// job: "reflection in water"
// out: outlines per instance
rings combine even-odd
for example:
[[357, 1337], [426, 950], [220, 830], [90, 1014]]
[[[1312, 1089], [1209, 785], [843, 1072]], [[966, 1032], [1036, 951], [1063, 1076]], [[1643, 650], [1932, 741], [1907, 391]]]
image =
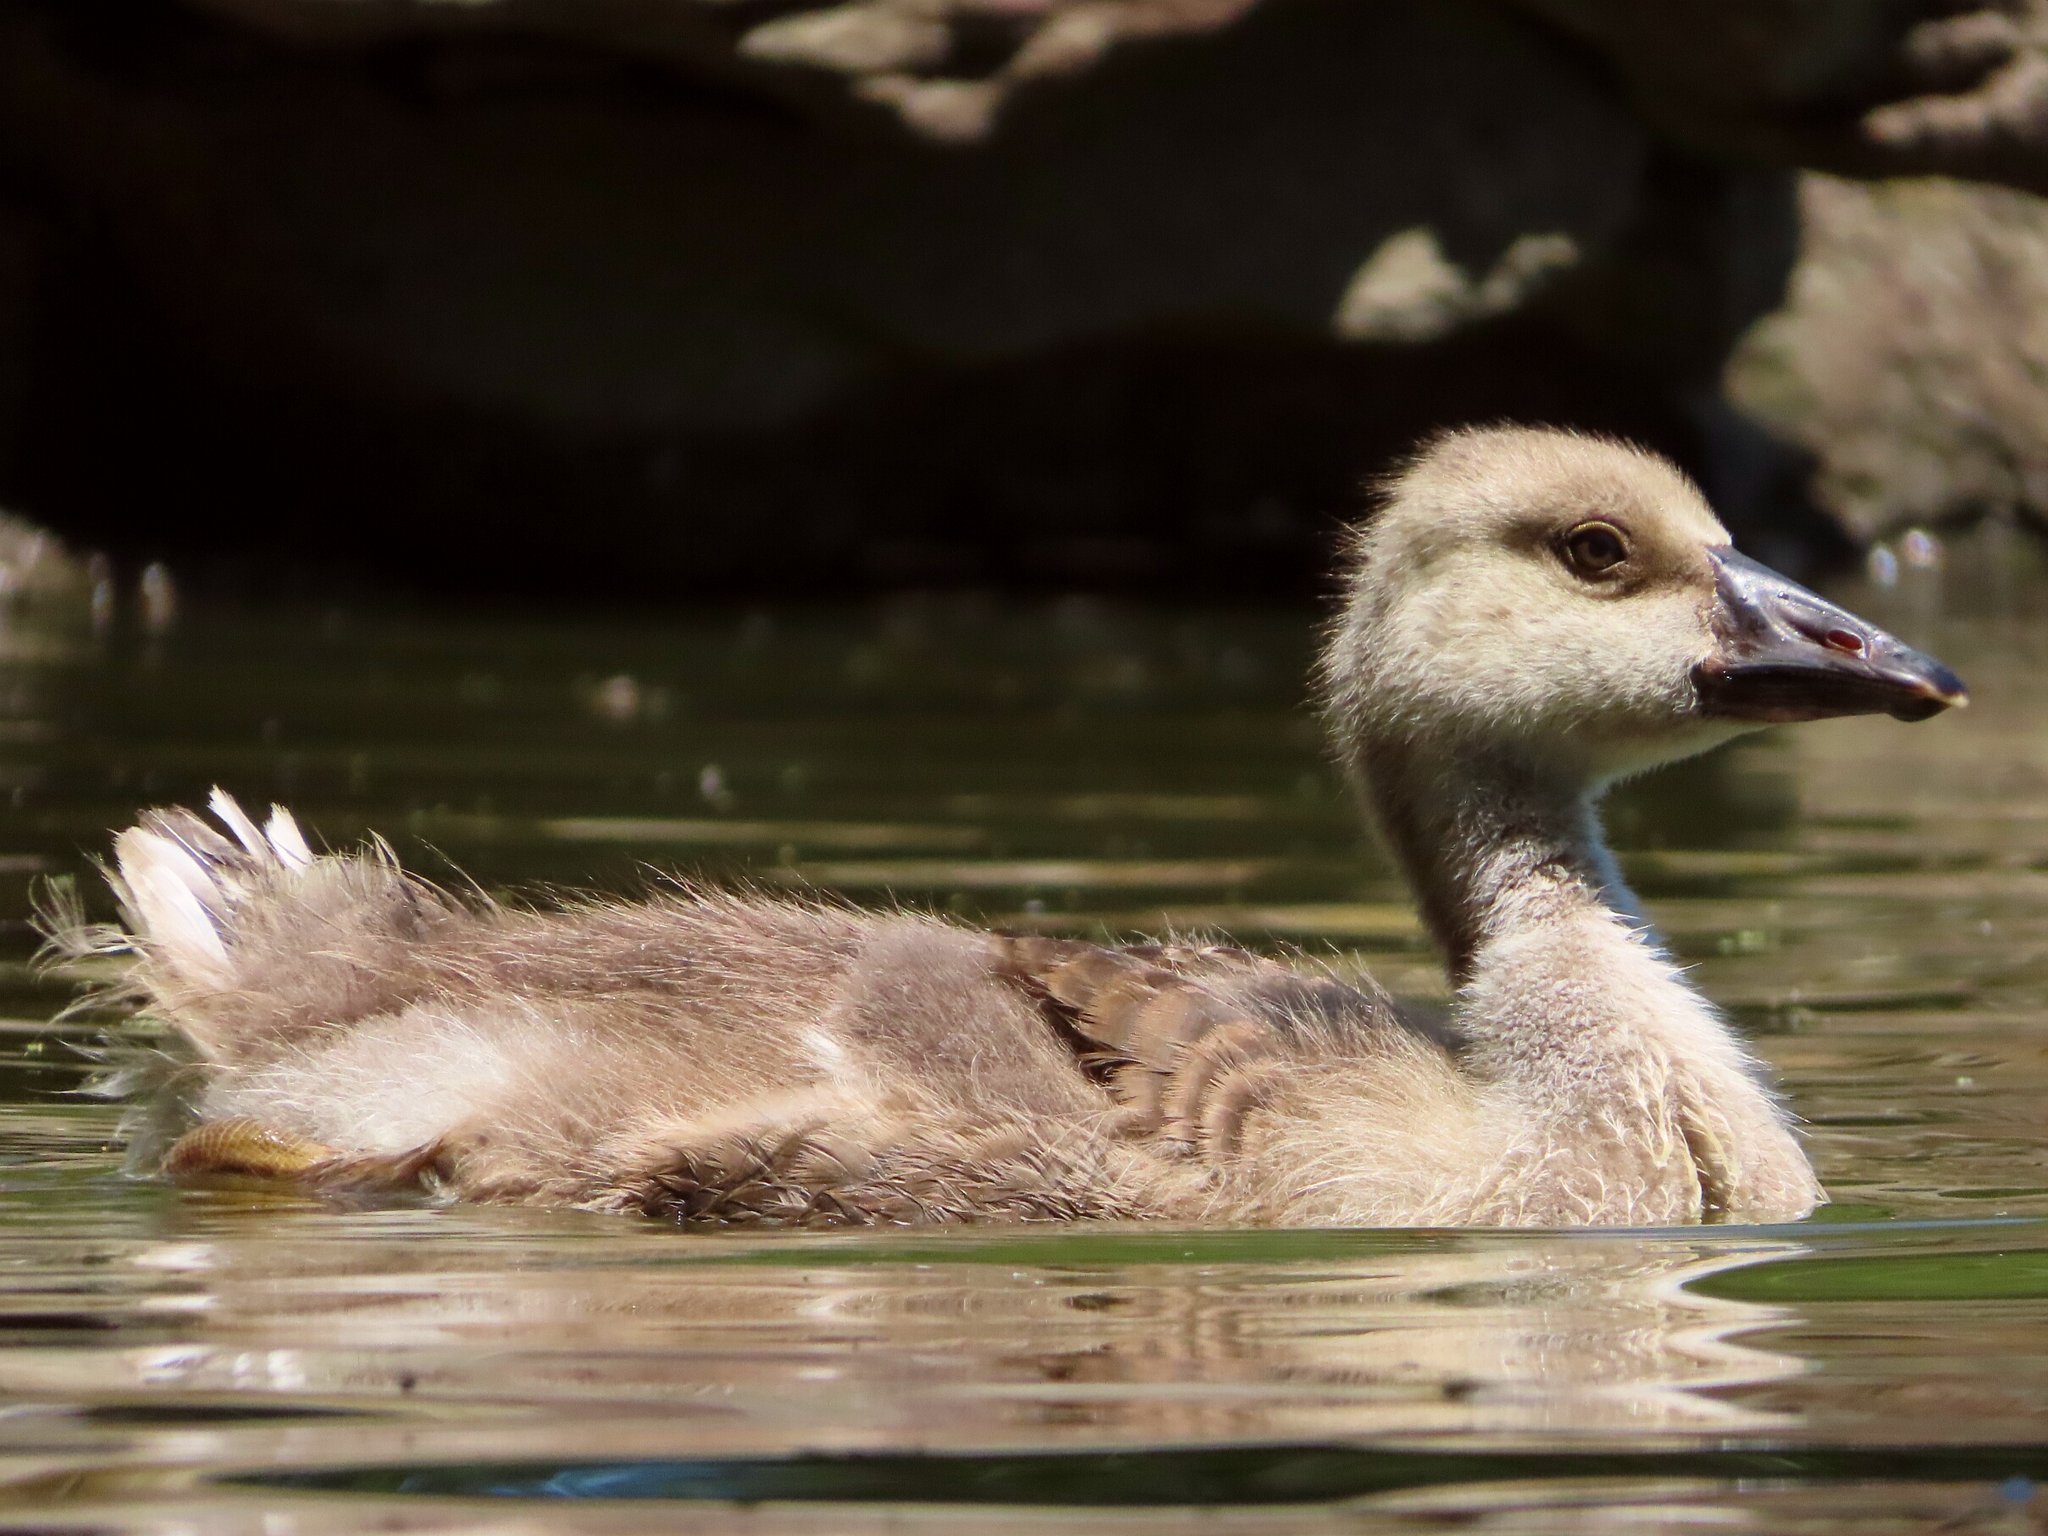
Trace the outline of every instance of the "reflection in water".
[[603, 1402], [610, 1409], [710, 1402], [766, 1451], [795, 1423], [812, 1446], [1036, 1442], [1077, 1436], [1128, 1443], [1431, 1434], [1583, 1434], [1617, 1426], [1763, 1430], [1783, 1421], [1709, 1394], [1795, 1375], [1800, 1363], [1742, 1335], [1782, 1319], [1781, 1308], [1699, 1295], [1686, 1283], [1795, 1247], [1767, 1239], [1707, 1250], [1682, 1240], [1548, 1238], [1363, 1244], [1360, 1258], [1249, 1259], [1227, 1244], [1216, 1262], [1168, 1256], [1155, 1239], [1090, 1238], [1090, 1262], [1059, 1262], [1062, 1242], [1016, 1242], [990, 1256], [963, 1242], [961, 1261], [893, 1261], [853, 1239], [843, 1250], [669, 1236], [680, 1263], [582, 1266], [575, 1244], [558, 1245], [559, 1264], [457, 1269], [422, 1264], [413, 1244], [367, 1237], [351, 1242], [347, 1273], [335, 1273], [326, 1242], [309, 1254], [294, 1222], [282, 1237], [146, 1244], [124, 1257], [120, 1302], [85, 1314], [116, 1329], [179, 1322], [178, 1342], [0, 1359], [0, 1379], [10, 1390], [121, 1397], [146, 1389], [215, 1395], [261, 1389], [313, 1400]]
[[[1801, 1250], [1785, 1239], [1283, 1235], [1126, 1233], [765, 1239], [704, 1238], [641, 1230], [625, 1252], [602, 1239], [604, 1223], [463, 1210], [336, 1214], [253, 1198], [218, 1196], [194, 1233], [110, 1244], [47, 1236], [30, 1248], [43, 1288], [7, 1294], [0, 1316], [0, 1391], [16, 1402], [73, 1403], [70, 1414], [37, 1418], [27, 1493], [85, 1481], [108, 1500], [164, 1496], [204, 1469], [641, 1460], [810, 1452], [1003, 1451], [1261, 1443], [1587, 1447], [1616, 1431], [1758, 1436], [1790, 1429], [1792, 1420], [1718, 1395], [1793, 1377], [1802, 1365], [1752, 1335], [1790, 1315], [1778, 1306], [1703, 1296], [1691, 1282]], [[99, 1473], [118, 1430], [120, 1474]]]

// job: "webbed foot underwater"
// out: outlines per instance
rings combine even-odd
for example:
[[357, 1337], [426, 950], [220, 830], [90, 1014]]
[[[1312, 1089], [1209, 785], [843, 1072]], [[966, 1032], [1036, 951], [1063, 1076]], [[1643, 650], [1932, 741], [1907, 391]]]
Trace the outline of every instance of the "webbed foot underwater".
[[[114, 844], [129, 998], [190, 1047], [197, 1125], [157, 1155], [166, 1172], [638, 1213], [693, 1223], [838, 1224], [1113, 1218], [1302, 1225], [1576, 1225], [1796, 1220], [1824, 1198], [1787, 1114], [1738, 1038], [1662, 952], [1603, 843], [1594, 807], [1607, 784], [1763, 725], [1871, 712], [1917, 720], [1964, 701], [1962, 683], [1936, 661], [1736, 553], [1697, 490], [1663, 461], [1618, 444], [1540, 431], [1495, 428], [1440, 437], [1398, 474], [1350, 544], [1343, 606], [1318, 674], [1328, 723], [1375, 824], [1401, 864], [1458, 990], [1448, 1019], [1412, 1017], [1371, 984], [1221, 946], [1097, 944], [976, 932], [932, 918], [694, 890], [528, 911], [448, 894], [404, 872], [384, 848], [316, 855], [283, 810], [261, 827], [218, 792], [211, 821], [185, 809], [148, 812]], [[59, 950], [109, 945], [76, 928], [52, 935]]]

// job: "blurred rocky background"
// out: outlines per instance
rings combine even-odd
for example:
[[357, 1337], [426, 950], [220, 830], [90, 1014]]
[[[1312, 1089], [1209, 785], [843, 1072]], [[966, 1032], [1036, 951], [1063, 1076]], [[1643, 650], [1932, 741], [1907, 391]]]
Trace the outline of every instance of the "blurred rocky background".
[[1812, 453], [1817, 470], [1812, 490], [1837, 525], [1862, 543], [1917, 525], [1965, 522], [1989, 515], [2048, 530], [2048, 199], [1930, 179], [1870, 187], [1812, 175], [1800, 187], [1806, 256], [1794, 270], [1787, 304], [1757, 325], [1738, 347], [1729, 377], [1736, 403]]
[[880, 583], [1120, 583], [1223, 591], [1311, 586], [1360, 482], [1432, 426], [1505, 416], [1629, 433], [1681, 457], [1761, 555], [1808, 570], [1902, 526], [1968, 518], [2048, 519], [2048, 164], [2048, 0], [845, 0], [0, 0], [0, 501], [119, 558], [490, 590], [833, 590]]

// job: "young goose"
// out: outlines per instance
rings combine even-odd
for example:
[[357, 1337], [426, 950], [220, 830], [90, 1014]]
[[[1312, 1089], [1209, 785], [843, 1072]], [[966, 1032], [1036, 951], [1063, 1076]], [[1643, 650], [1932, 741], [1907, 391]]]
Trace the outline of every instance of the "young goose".
[[1352, 545], [1344, 607], [1320, 670], [1330, 728], [1375, 820], [1406, 872], [1459, 990], [1445, 1024], [1410, 1019], [1370, 986], [1221, 947], [1129, 947], [973, 932], [934, 919], [692, 890], [536, 912], [452, 897], [402, 872], [385, 848], [316, 856], [282, 809], [262, 829], [216, 791], [213, 826], [187, 810], [152, 811], [115, 841], [124, 933], [61, 927], [59, 948], [130, 952], [126, 994], [190, 1045], [180, 1104], [199, 1122], [160, 1154], [171, 1175], [256, 1175], [330, 1189], [428, 1188], [462, 1198], [576, 1206], [715, 1223], [1117, 1218], [1377, 1225], [1661, 1223], [1798, 1219], [1824, 1196], [1758, 1065], [1658, 948], [1603, 844], [1593, 805], [1606, 784], [1765, 724], [1871, 712], [1918, 720], [1965, 699], [1952, 672], [1736, 552], [1696, 490], [1665, 462], [1619, 444], [1542, 431], [1497, 428], [1440, 437], [1400, 473]]

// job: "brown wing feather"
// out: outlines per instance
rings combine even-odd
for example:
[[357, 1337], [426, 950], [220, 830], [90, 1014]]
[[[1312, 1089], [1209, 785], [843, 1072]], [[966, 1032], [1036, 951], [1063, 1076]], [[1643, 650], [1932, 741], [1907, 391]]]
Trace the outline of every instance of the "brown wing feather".
[[1314, 1027], [1319, 1033], [1382, 1024], [1393, 1015], [1385, 997], [1228, 947], [1154, 944], [1115, 949], [1075, 939], [998, 935], [1000, 972], [1046, 1006], [1049, 1019], [1127, 1109], [1126, 1131], [1205, 1151], [1226, 1152], [1236, 1147], [1246, 1115], [1265, 1099], [1273, 1062]]

